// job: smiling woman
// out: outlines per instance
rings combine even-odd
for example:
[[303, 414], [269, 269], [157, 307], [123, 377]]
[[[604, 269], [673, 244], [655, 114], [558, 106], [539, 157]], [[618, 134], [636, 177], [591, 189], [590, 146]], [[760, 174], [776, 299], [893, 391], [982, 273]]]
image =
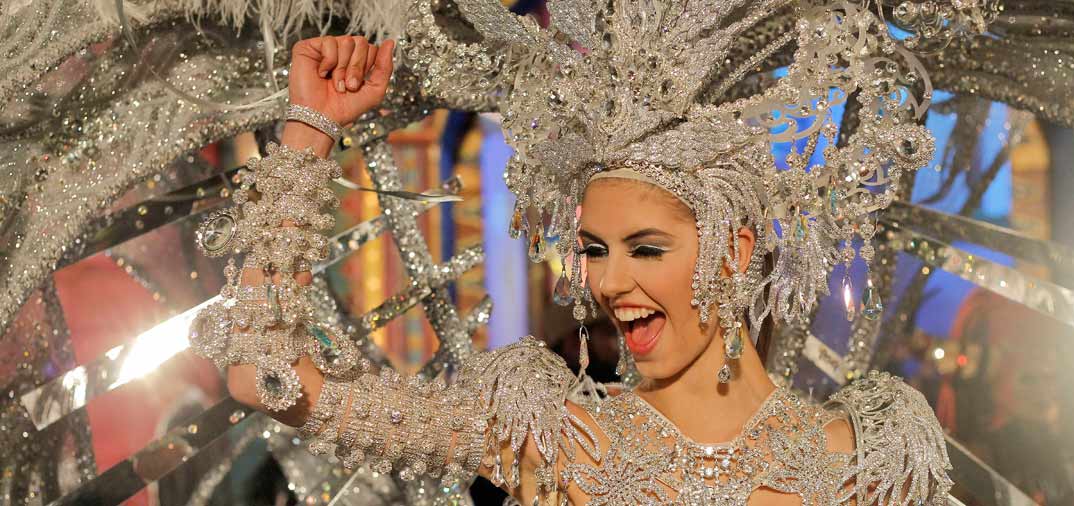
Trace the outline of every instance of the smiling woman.
[[713, 339], [715, 326], [700, 327], [698, 309], [690, 304], [692, 293], [682, 288], [690, 285], [698, 250], [696, 227], [691, 210], [668, 192], [650, 183], [626, 177], [606, 177], [593, 180], [583, 198], [580, 235], [587, 264], [588, 282], [600, 306], [610, 315], [623, 335], [642, 377], [652, 380], [666, 378], [678, 373], [699, 357]]

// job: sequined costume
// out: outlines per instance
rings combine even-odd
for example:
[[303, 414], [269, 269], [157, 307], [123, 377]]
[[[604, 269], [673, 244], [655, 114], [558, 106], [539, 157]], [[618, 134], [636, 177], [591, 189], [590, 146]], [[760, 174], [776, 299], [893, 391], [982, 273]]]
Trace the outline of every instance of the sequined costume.
[[[566, 504], [569, 490], [579, 489], [591, 506], [661, 504], [742, 506], [758, 487], [801, 496], [804, 505], [867, 504], [946, 504], [949, 464], [941, 430], [922, 395], [887, 373], [873, 372], [837, 392], [823, 408], [806, 402], [785, 388], [776, 388], [744, 427], [740, 435], [728, 443], [703, 444], [692, 441], [639, 396], [627, 390], [598, 403], [578, 395], [578, 381], [560, 358], [531, 336], [505, 348], [477, 355], [465, 364], [459, 383], [450, 387], [401, 378], [388, 370], [379, 377], [368, 373], [355, 382], [330, 383], [303, 432], [317, 440], [314, 450], [325, 451], [338, 444], [337, 453], [350, 465], [368, 460], [377, 471], [398, 470], [407, 480], [422, 472], [455, 480], [475, 474], [483, 456], [492, 482], [515, 490], [520, 484], [522, 453], [528, 440], [538, 453], [535, 473], [540, 504]], [[854, 429], [854, 454], [829, 451], [824, 425], [842, 417]], [[567, 409], [570, 401], [587, 410], [584, 418]], [[504, 462], [497, 448], [509, 449], [512, 457]]]
[[[456, 384], [403, 377], [388, 368], [375, 371], [338, 329], [320, 322], [308, 302], [307, 288], [292, 281], [241, 285], [235, 265], [229, 265], [221, 300], [201, 311], [189, 336], [194, 350], [221, 365], [255, 364], [257, 393], [268, 409], [283, 410], [294, 404], [301, 394], [298, 377], [289, 364], [305, 352], [327, 376], [319, 398], [301, 431], [315, 453], [334, 451], [347, 467], [365, 463], [382, 474], [395, 471], [406, 481], [428, 474], [449, 483], [466, 481], [484, 465], [493, 481], [515, 491], [521, 482], [528, 447], [537, 487], [533, 500], [547, 504], [566, 504], [572, 486], [583, 492], [587, 504], [619, 506], [634, 504], [743, 505], [760, 486], [801, 496], [805, 504], [943, 504], [951, 484], [942, 432], [924, 398], [897, 379], [874, 372], [834, 395], [827, 410], [807, 404], [782, 387], [773, 392], [735, 440], [725, 444], [696, 444], [629, 390], [604, 400], [584, 392], [585, 382], [570, 372], [561, 358], [530, 337], [500, 350], [476, 354], [465, 360]], [[228, 227], [213, 226], [223, 215], [210, 215], [198, 242], [207, 254], [246, 250], [245, 267], [286, 272], [304, 270], [323, 253], [314, 231], [325, 226], [319, 210], [336, 202], [319, 196], [336, 164], [286, 146], [269, 145], [269, 156], [248, 164], [253, 172], [233, 197], [243, 205]], [[841, 416], [854, 428], [855, 455], [829, 452], [824, 425]], [[278, 202], [304, 196], [308, 205], [281, 206]], [[248, 185], [257, 188], [260, 199], [248, 202]], [[569, 409], [570, 402], [587, 411], [585, 417]]]
[[[493, 101], [503, 113], [507, 140], [516, 152], [507, 170], [508, 185], [519, 197], [512, 229], [535, 245], [556, 236], [562, 257], [570, 255], [580, 221], [575, 211], [590, 180], [611, 177], [641, 180], [669, 191], [695, 214], [700, 250], [691, 288], [703, 324], [714, 314], [723, 332], [725, 363], [714, 377], [727, 384], [752, 328], [754, 338], [764, 318], [788, 324], [807, 318], [835, 263], [851, 264], [858, 255], [871, 263], [875, 213], [891, 205], [902, 173], [918, 169], [932, 157], [932, 136], [916, 122], [931, 98], [931, 82], [918, 57], [892, 38], [879, 15], [851, 2], [800, 5], [784, 0], [730, 5], [681, 2], [555, 2], [552, 29], [541, 29], [492, 2], [463, 0], [457, 4], [483, 42], [457, 46], [459, 58], [443, 57], [448, 40], [429, 1], [413, 3], [405, 51], [423, 78], [422, 93], [448, 99]], [[576, 486], [585, 504], [619, 506], [634, 504], [744, 505], [759, 487], [801, 496], [805, 504], [943, 504], [951, 484], [942, 432], [923, 397], [897, 380], [874, 372], [835, 395], [828, 410], [808, 405], [782, 387], [773, 392], [735, 440], [722, 444], [696, 444], [631, 391], [605, 399], [581, 393], [589, 380], [573, 376], [559, 358], [528, 337], [512, 347], [467, 358], [455, 386], [403, 378], [387, 368], [376, 375], [339, 331], [318, 321], [304, 288], [289, 278], [243, 287], [232, 264], [220, 300], [202, 311], [192, 328], [191, 345], [221, 366], [253, 363], [259, 400], [271, 411], [291, 408], [302, 394], [292, 362], [307, 352], [328, 380], [303, 430], [317, 453], [333, 449], [347, 466], [368, 462], [377, 472], [397, 471], [405, 481], [424, 474], [463, 481], [484, 466], [496, 483], [518, 491], [531, 458], [536, 489], [527, 502], [565, 505]], [[328, 254], [316, 231], [328, 227], [323, 209], [337, 204], [323, 188], [338, 170], [310, 153], [270, 144], [268, 158], [250, 161], [228, 226], [208, 219], [198, 241], [207, 254], [246, 252], [244, 267], [269, 274], [299, 272]], [[751, 77], [755, 67], [788, 44], [796, 48], [785, 76], [740, 97], [727, 92]], [[760, 238], [744, 272], [723, 276], [721, 267], [744, 259], [728, 239], [733, 226], [750, 226]], [[841, 416], [853, 427], [855, 455], [830, 452], [825, 425]], [[583, 321], [592, 306], [576, 255], [571, 279], [576, 318]], [[851, 104], [858, 129], [842, 139], [831, 107]], [[751, 56], [738, 55], [740, 36], [760, 28], [769, 34]], [[980, 11], [952, 12], [950, 30], [984, 29], [972, 23]], [[802, 140], [804, 147], [777, 163], [772, 147]], [[879, 304], [862, 306], [862, 317], [877, 319]], [[777, 259], [771, 273], [760, 270], [766, 253]], [[543, 218], [530, 227], [521, 215], [533, 210]], [[794, 22], [768, 25], [786, 12]], [[570, 402], [586, 410], [586, 416], [571, 411]], [[252, 185], [262, 197], [247, 200]]]
[[[136, 40], [124, 38], [112, 13], [115, 2], [43, 1], [0, 4], [5, 60], [0, 66], [0, 161], [5, 183], [0, 189], [0, 277], [0, 329], [8, 327], [14, 315], [68, 252], [78, 250], [97, 217], [137, 182], [159, 174], [178, 157], [209, 142], [274, 123], [279, 117], [276, 101], [237, 111], [203, 107], [174, 90], [219, 104], [256, 101], [272, 94], [270, 70], [286, 62], [286, 52], [268, 48], [269, 60], [262, 62], [257, 33], [221, 44], [190, 35], [189, 17], [197, 17], [219, 33], [259, 18], [262, 28], [292, 35], [328, 9], [359, 27], [372, 11], [403, 2], [302, 2], [303, 9], [262, 9], [250, 14], [247, 2], [125, 1]], [[736, 34], [671, 56], [644, 57], [652, 47], [620, 45], [627, 24], [610, 30], [595, 21], [598, 3], [562, 0], [548, 2], [556, 29], [544, 31], [504, 13], [498, 1], [412, 2], [406, 63], [386, 104], [397, 116], [361, 123], [366, 142], [438, 105], [503, 113], [522, 159], [512, 165], [512, 186], [532, 204], [551, 213], [562, 232], [571, 228], [563, 210], [583, 187], [594, 166], [621, 169], [623, 162], [663, 162], [649, 147], [701, 133], [701, 141], [681, 151], [671, 165], [687, 165], [729, 150], [703, 136], [736, 128], [727, 122], [692, 131], [673, 127], [716, 111], [715, 119], [736, 121], [735, 110], [720, 105], [770, 89], [773, 71], [788, 64], [805, 35], [796, 2], [764, 1], [764, 16], [742, 16], [745, 2], [689, 2], [689, 16], [712, 9], [721, 15], [671, 35], [691, 44], [720, 29]], [[873, 373], [834, 397], [829, 413], [796, 404], [786, 391], [776, 391], [762, 409], [785, 411], [799, 438], [791, 441], [766, 428], [762, 455], [776, 455], [771, 442], [787, 443], [780, 450], [819, 453], [817, 424], [844, 409], [855, 429], [857, 455], [830, 457], [831, 467], [806, 470], [786, 466], [804, 460], [787, 458], [771, 472], [749, 474], [734, 457], [762, 444], [748, 442], [710, 448], [683, 446], [684, 457], [700, 463], [691, 474], [662, 462], [632, 470], [623, 456], [651, 459], [662, 449], [630, 449], [629, 435], [616, 435], [607, 411], [588, 424], [563, 407], [579, 386], [554, 355], [527, 340], [506, 350], [475, 356], [462, 381], [451, 387], [401, 379], [388, 372], [368, 377], [360, 360], [330, 378], [323, 401], [304, 430], [331, 443], [343, 437], [342, 456], [409, 471], [469, 475], [490, 434], [517, 450], [529, 434], [547, 462], [569, 462], [557, 476], [546, 468], [537, 475], [549, 497], [560, 487], [588, 487], [593, 502], [617, 504], [614, 494], [656, 494], [683, 502], [712, 492], [708, 475], [741, 479], [740, 490], [766, 479], [812, 498], [877, 493], [877, 502], [939, 501], [945, 488], [943, 447], [926, 405], [902, 383]], [[992, 19], [995, 2], [844, 2], [846, 11], [890, 12], [900, 27], [914, 31], [928, 52], [900, 62], [921, 62], [914, 84], [902, 79], [908, 103], [893, 99], [896, 109], [926, 97], [921, 87], [927, 76], [937, 88], [1004, 101], [1062, 123], [1074, 122], [1069, 44], [1069, 2], [1031, 1], [1006, 4], [1003, 16]], [[782, 278], [762, 281], [787, 296], [773, 305], [777, 314], [802, 317], [823, 282], [793, 273], [818, 273], [846, 256], [835, 244], [846, 232], [828, 222], [836, 210], [773, 207], [749, 200], [733, 203], [756, 224], [779, 219], [789, 242], [764, 245], [807, 263], [789, 262]], [[594, 79], [623, 83], [644, 79], [637, 87], [589, 86], [590, 91], [612, 90], [616, 96], [595, 98], [545, 93], [549, 82], [599, 67]], [[605, 402], [607, 407], [657, 431], [669, 428], [634, 395], [626, 393]], [[822, 189], [830, 200], [843, 187], [804, 180], [806, 159], [789, 164], [798, 171], [770, 179], [778, 189], [806, 198], [803, 188]], [[292, 323], [298, 345], [320, 357], [329, 373], [338, 354], [317, 331]], [[618, 10], [625, 21], [652, 28], [665, 16], [647, 7], [683, 7], [681, 3], [653, 2], [633, 11]], [[885, 89], [859, 76], [851, 76], [855, 95], [835, 97], [852, 109], [859, 106], [862, 89]], [[588, 105], [550, 142], [548, 129], [580, 102]], [[803, 96], [779, 97], [817, 113], [821, 96], [807, 88]], [[515, 231], [542, 245], [546, 234], [519, 215]], [[720, 290], [698, 279], [699, 304], [720, 305]], [[892, 144], [892, 157], [921, 157], [927, 144]], [[86, 68], [63, 87], [49, 81], [62, 65]], [[162, 60], [148, 47], [149, 42], [174, 42], [177, 58]], [[512, 465], [485, 456], [497, 477], [518, 479]], [[338, 408], [368, 415], [332, 431]], [[575, 49], [606, 47], [613, 61], [578, 56]], [[655, 61], [657, 72], [629, 74], [615, 59], [623, 57], [639, 69]], [[599, 449], [590, 436], [597, 431], [622, 443]], [[235, 299], [256, 303], [266, 292], [235, 290]], [[829, 144], [843, 144], [842, 133], [817, 128]], [[607, 151], [590, 158], [576, 156], [610, 139]], [[669, 175], [648, 164], [637, 167], [655, 179]], [[866, 30], [860, 41], [873, 50], [878, 32]], [[572, 459], [570, 453], [601, 459], [599, 467]], [[648, 77], [667, 72], [670, 101], [660, 93], [666, 82]], [[748, 162], [772, 161], [755, 146]], [[815, 53], [813, 59], [825, 56], [863, 62], [859, 56]], [[139, 73], [150, 60], [156, 63], [154, 79]], [[810, 488], [790, 483], [792, 478], [809, 475]], [[906, 482], [910, 492], [904, 499], [891, 494]], [[94, 46], [110, 39], [113, 49], [99, 54]], [[813, 33], [842, 44], [837, 32]], [[668, 489], [644, 488], [660, 478]], [[907, 119], [899, 128], [920, 134]], [[208, 356], [224, 350], [209, 342]], [[893, 139], [869, 133], [870, 142]], [[833, 482], [852, 485], [834, 492]], [[772, 127], [762, 115], [749, 118]], [[565, 169], [553, 178], [546, 168]], [[712, 273], [710, 262], [698, 276]], [[576, 301], [585, 294], [574, 285]]]

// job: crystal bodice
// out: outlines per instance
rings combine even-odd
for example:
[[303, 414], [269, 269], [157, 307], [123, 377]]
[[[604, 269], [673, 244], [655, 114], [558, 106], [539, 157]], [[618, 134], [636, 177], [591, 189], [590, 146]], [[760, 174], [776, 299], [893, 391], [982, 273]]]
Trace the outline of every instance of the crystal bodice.
[[[861, 505], [944, 505], [952, 482], [947, 475], [950, 465], [941, 428], [924, 397], [897, 377], [875, 370], [840, 389], [821, 406], [803, 399], [784, 387], [773, 390], [733, 440], [718, 444], [701, 444], [687, 437], [670, 421], [631, 390], [603, 398], [593, 396], [557, 356], [531, 337], [517, 343], [494, 351], [475, 355], [464, 369], [459, 388], [476, 391], [488, 409], [482, 416], [491, 422], [492, 443], [514, 454], [511, 459], [496, 458], [487, 462], [493, 483], [516, 491], [522, 482], [518, 467], [524, 440], [532, 440], [539, 455], [536, 472], [540, 504], [567, 505], [569, 496], [580, 506], [674, 505], [679, 506], [743, 506], [761, 488], [799, 496], [804, 506]], [[844, 419], [853, 434], [853, 452], [848, 454], [829, 449], [828, 424]], [[571, 403], [586, 410], [587, 416], [578, 416], [564, 405]]]
[[617, 506], [630, 504], [745, 505], [750, 495], [760, 486], [800, 495], [806, 505], [835, 505], [853, 455], [828, 451], [825, 425], [841, 416], [839, 412], [827, 410], [804, 401], [787, 389], [776, 388], [732, 441], [718, 444], [697, 443], [681, 433], [676, 426], [635, 393], [625, 392], [606, 401], [592, 416], [609, 443], [596, 464], [578, 463], [567, 466], [573, 482], [590, 497], [590, 506]]

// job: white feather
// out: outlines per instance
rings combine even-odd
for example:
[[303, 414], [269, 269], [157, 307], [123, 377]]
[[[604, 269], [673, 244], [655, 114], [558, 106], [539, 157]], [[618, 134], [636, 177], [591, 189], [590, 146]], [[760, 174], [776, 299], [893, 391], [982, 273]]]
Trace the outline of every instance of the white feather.
[[[327, 33], [326, 21], [332, 17], [341, 17], [349, 20], [346, 32], [381, 39], [399, 37], [405, 26], [407, 2], [399, 0], [160, 0], [139, 3], [123, 0], [123, 11], [128, 20], [135, 25], [145, 22], [151, 13], [161, 10], [178, 10], [194, 23], [207, 17], [236, 28], [241, 28], [251, 22], [268, 29], [280, 40], [288, 40], [307, 27], [314, 26], [322, 33]], [[96, 11], [102, 20], [118, 24], [117, 0], [92, 0]]]

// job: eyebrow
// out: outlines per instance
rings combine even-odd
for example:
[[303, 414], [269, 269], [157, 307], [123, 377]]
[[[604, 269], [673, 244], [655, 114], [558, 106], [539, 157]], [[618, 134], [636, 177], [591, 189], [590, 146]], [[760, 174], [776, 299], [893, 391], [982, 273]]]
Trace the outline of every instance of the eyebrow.
[[[623, 239], [623, 242], [629, 242], [643, 238], [653, 236], [657, 236], [667, 238], [672, 238], [671, 234], [655, 228], [647, 228], [632, 233]], [[579, 231], [580, 236], [591, 241], [604, 244], [603, 240], [594, 234], [584, 229]]]
[[579, 236], [580, 236], [593, 242], [598, 242], [596, 243], [604, 244], [603, 240], [594, 234], [584, 229], [579, 231]]
[[623, 239], [624, 242], [630, 242], [639, 239], [651, 236], [657, 236], [667, 238], [672, 238], [671, 234], [655, 228], [646, 228], [633, 233]]

